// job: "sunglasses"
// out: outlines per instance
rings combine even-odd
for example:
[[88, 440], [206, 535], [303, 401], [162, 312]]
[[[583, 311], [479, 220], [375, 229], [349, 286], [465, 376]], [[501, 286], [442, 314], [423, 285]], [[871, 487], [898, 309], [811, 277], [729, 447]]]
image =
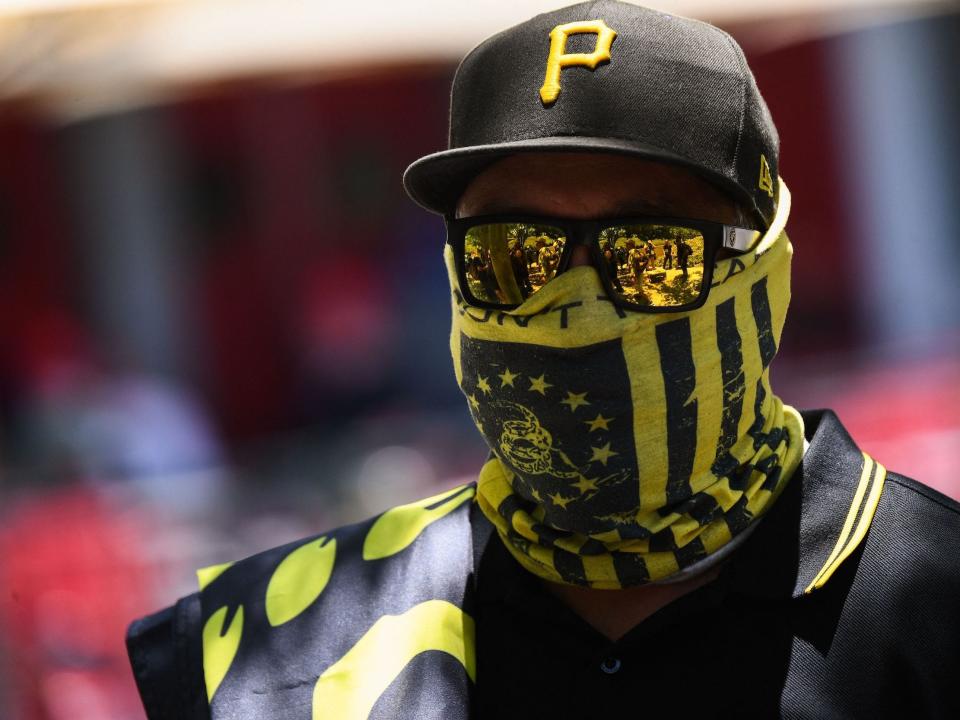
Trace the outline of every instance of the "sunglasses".
[[568, 268], [576, 244], [588, 247], [609, 298], [619, 308], [650, 313], [692, 310], [706, 303], [717, 253], [721, 248], [738, 254], [751, 250], [763, 234], [758, 231], [703, 220], [653, 217], [637, 217], [582, 220], [513, 215], [488, 215], [446, 220], [447, 240], [453, 250], [461, 294], [468, 305], [499, 310], [515, 308]]

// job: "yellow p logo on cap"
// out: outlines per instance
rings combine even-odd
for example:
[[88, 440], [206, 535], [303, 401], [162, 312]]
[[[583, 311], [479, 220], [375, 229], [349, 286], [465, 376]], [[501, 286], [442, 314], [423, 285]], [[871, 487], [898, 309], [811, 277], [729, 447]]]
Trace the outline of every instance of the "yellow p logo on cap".
[[[566, 67], [581, 66], [594, 70], [599, 63], [611, 60], [610, 49], [617, 32], [607, 26], [601, 18], [596, 20], [573, 22], [556, 26], [550, 33], [551, 43], [546, 69], [546, 75], [544, 83], [540, 90], [540, 97], [545, 106], [552, 104], [557, 98], [560, 92], [560, 78], [562, 69]], [[598, 35], [595, 47], [592, 53], [564, 53], [569, 35], [591, 33]]]

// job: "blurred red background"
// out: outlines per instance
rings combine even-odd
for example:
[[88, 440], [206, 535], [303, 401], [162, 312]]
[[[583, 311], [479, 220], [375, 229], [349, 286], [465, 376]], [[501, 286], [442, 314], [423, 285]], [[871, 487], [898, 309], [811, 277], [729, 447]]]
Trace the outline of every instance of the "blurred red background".
[[[30, 103], [8, 104], [0, 120], [0, 435], [2, 509], [0, 576], [9, 593], [0, 606], [0, 704], [9, 718], [141, 718], [121, 643], [126, 622], [193, 590], [191, 571], [370, 514], [474, 475], [485, 453], [455, 386], [448, 355], [449, 299], [441, 258], [443, 224], [405, 199], [400, 174], [411, 160], [444, 146], [448, 90], [453, 63], [391, 64], [344, 78], [246, 79], [195, 87], [175, 100], [62, 123]], [[802, 408], [833, 406], [861, 446], [888, 467], [960, 498], [954, 467], [960, 457], [960, 292], [957, 236], [960, 96], [952, 71], [960, 59], [960, 14], [945, 14], [784, 41], [787, 20], [730, 26], [745, 48], [781, 134], [781, 172], [795, 197], [789, 229], [795, 248], [793, 301], [772, 382], [786, 401]]]

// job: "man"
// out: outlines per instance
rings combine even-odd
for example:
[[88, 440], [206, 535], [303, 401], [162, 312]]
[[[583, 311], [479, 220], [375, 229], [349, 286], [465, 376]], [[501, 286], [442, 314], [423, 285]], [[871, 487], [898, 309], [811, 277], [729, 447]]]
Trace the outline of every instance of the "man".
[[517, 284], [523, 293], [528, 294], [533, 292], [529, 277], [529, 269], [526, 258], [526, 255], [519, 241], [513, 241], [510, 251], [511, 264], [515, 280]]
[[637, 288], [641, 289], [643, 285], [643, 274], [647, 268], [648, 255], [645, 245], [641, 243], [640, 246], [631, 248], [628, 254], [628, 258], [634, 277], [634, 282]]
[[601, 246], [601, 252], [603, 261], [606, 265], [607, 273], [611, 283], [618, 292], [624, 292], [619, 279], [619, 268], [614, 251], [607, 239]]
[[542, 274], [543, 279], [546, 281], [552, 278], [560, 259], [558, 252], [552, 243], [545, 244], [540, 250], [538, 259]]
[[[129, 643], [134, 670], [150, 717], [254, 718], [604, 718], [666, 713], [681, 717], [958, 717], [960, 701], [952, 688], [960, 657], [957, 599], [960, 595], [960, 506], [934, 491], [885, 469], [857, 448], [830, 411], [799, 413], [777, 399], [768, 379], [789, 299], [789, 192], [777, 174], [777, 133], [739, 49], [727, 35], [709, 25], [622, 3], [600, 0], [544, 14], [490, 38], [466, 56], [453, 83], [450, 149], [414, 162], [403, 179], [413, 199], [447, 219], [445, 257], [453, 298], [452, 350], [456, 377], [491, 454], [474, 483], [385, 513], [371, 521], [199, 573], [202, 592], [130, 627]], [[514, 304], [465, 279], [467, 233], [508, 238], [514, 223], [541, 228], [561, 250], [553, 276]], [[649, 302], [639, 305], [614, 284], [598, 250], [606, 239], [651, 235], [651, 224], [690, 237], [689, 272], [674, 293], [641, 286]]]
[[685, 242], [683, 238], [676, 239], [677, 247], [678, 266], [681, 270], [684, 277], [688, 276], [688, 259], [692, 251], [689, 245]]

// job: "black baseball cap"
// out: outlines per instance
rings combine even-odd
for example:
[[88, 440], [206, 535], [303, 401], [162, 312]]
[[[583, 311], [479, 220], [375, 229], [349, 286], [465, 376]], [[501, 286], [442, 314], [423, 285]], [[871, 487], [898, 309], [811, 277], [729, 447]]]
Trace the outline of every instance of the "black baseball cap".
[[469, 181], [495, 161], [513, 154], [532, 152], [598, 152], [630, 155], [686, 167], [740, 200], [769, 226], [776, 210], [779, 136], [739, 45], [725, 32], [709, 24], [616, 0], [580, 3], [538, 16], [486, 39], [462, 60], [453, 79], [448, 149], [420, 158], [408, 167], [402, 181], [411, 199], [430, 211], [450, 216]]

